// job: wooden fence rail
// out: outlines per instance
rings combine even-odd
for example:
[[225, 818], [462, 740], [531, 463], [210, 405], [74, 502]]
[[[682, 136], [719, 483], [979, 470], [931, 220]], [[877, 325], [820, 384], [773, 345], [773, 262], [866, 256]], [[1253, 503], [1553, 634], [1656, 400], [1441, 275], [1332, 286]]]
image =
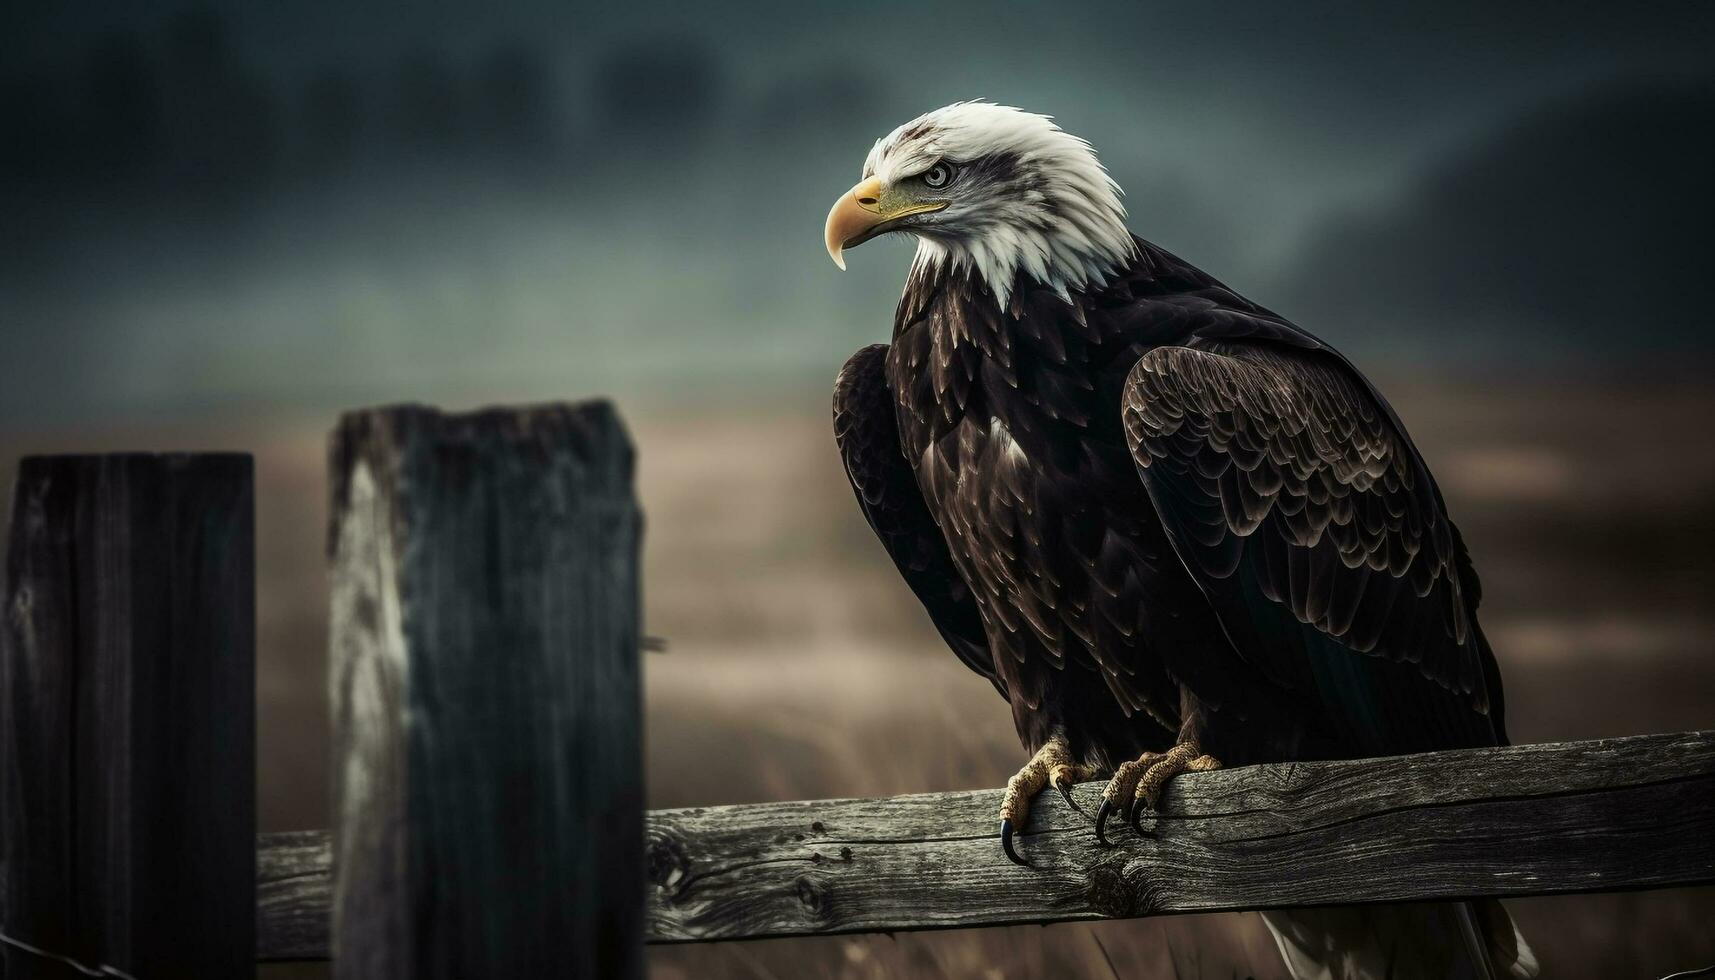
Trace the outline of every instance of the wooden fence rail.
[[[1050, 793], [1038, 805], [1021, 845], [1033, 868], [1019, 868], [1001, 857], [994, 830], [999, 790], [652, 811], [648, 816], [646, 941], [668, 943], [841, 933], [956, 928], [1293, 906], [1535, 895], [1715, 884], [1715, 731], [1323, 763], [1261, 766], [1179, 777], [1169, 789], [1161, 815], [1145, 820], [1142, 838], [1124, 829], [1111, 849], [1097, 845], [1088, 820]], [[258, 925], [263, 959], [323, 958], [331, 869], [325, 831], [261, 836]], [[1102, 784], [1086, 783], [1074, 793], [1086, 813], [1092, 812]]]
[[[249, 457], [226, 455], [43, 457], [24, 461], [14, 494], [0, 620], [0, 980], [247, 976], [256, 960], [332, 959], [337, 977], [569, 976], [637, 980], [644, 944], [1045, 922], [1203, 911], [1715, 884], [1715, 733], [1689, 733], [1331, 763], [1265, 766], [1180, 777], [1140, 834], [1119, 828], [1116, 847], [1099, 847], [1084, 815], [1047, 793], [1019, 842], [1033, 867], [1008, 864], [995, 837], [998, 790], [643, 812], [637, 558], [642, 522], [632, 489], [632, 448], [612, 407], [601, 402], [453, 415], [411, 406], [348, 414], [330, 444], [330, 639], [335, 827], [255, 837], [253, 492]], [[1093, 811], [1099, 783], [1077, 788], [1083, 812]]]

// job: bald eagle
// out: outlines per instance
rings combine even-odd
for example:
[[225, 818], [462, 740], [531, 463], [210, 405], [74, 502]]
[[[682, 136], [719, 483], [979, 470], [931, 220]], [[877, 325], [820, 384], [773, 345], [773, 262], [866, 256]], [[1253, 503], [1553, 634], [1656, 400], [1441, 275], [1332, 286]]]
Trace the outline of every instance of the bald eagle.
[[[833, 400], [836, 438], [861, 510], [951, 649], [1005, 697], [1030, 760], [1009, 782], [999, 817], [1002, 849], [1012, 861], [1035, 794], [1108, 776], [1094, 825], [1105, 846], [1112, 814], [1134, 825], [1175, 774], [1247, 763], [1358, 757], [1506, 743], [1498, 667], [1477, 621], [1480, 583], [1432, 475], [1388, 401], [1350, 361], [1321, 340], [1127, 229], [1120, 191], [1088, 143], [1061, 130], [1048, 116], [972, 101], [927, 113], [874, 143], [857, 185], [837, 199], [824, 226], [827, 251], [843, 270], [843, 251], [887, 232], [912, 233], [918, 242], [888, 344], [860, 349], [840, 371]], [[1498, 904], [1464, 903], [1363, 910], [1312, 910], [1268, 915], [1283, 955], [1297, 976], [1533, 976], [1535, 961]]]

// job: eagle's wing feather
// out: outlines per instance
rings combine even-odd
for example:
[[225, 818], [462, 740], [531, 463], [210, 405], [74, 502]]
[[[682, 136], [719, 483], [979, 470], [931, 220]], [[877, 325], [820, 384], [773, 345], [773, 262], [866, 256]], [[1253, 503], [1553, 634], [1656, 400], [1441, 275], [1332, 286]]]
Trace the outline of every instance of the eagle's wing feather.
[[1124, 387], [1123, 420], [1133, 459], [1180, 558], [1209, 599], [1242, 658], [1313, 704], [1330, 733], [1370, 755], [1504, 741], [1492, 658], [1475, 620], [1476, 578], [1429, 473], [1392, 414], [1354, 368], [1330, 352], [1259, 340], [1227, 339], [1153, 349], [1135, 364]]
[[847, 361], [836, 380], [833, 411], [836, 440], [861, 510], [947, 643], [965, 664], [988, 679], [1004, 697], [1007, 692], [997, 673], [975, 600], [954, 565], [943, 534], [928, 510], [915, 476], [900, 448], [894, 398], [885, 380], [886, 345], [872, 345], [860, 350]]

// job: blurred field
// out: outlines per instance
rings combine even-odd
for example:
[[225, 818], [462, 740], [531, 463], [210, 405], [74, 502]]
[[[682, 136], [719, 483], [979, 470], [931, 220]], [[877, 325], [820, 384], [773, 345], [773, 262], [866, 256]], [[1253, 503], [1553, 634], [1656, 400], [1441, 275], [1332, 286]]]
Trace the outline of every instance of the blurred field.
[[[651, 807], [839, 796], [862, 796], [999, 785], [1023, 760], [1003, 703], [944, 650], [857, 513], [833, 449], [823, 389], [741, 400], [621, 399], [640, 449], [640, 485], [649, 521], [645, 583], [648, 632], [668, 639], [669, 652], [647, 656], [648, 787]], [[1715, 396], [1704, 390], [1645, 388], [1612, 383], [1558, 386], [1430, 385], [1383, 381], [1434, 467], [1486, 582], [1485, 624], [1503, 663], [1512, 736], [1519, 743], [1715, 726], [1715, 435], [1702, 421], [1715, 415]], [[327, 825], [323, 434], [332, 419], [231, 419], [219, 424], [141, 426], [123, 430], [0, 432], [0, 466], [24, 452], [104, 448], [245, 448], [258, 453], [260, 785], [263, 830]], [[1218, 915], [1101, 924], [653, 949], [651, 971], [656, 978], [1280, 977], [1271, 944], [1256, 915]], [[1520, 900], [1512, 906], [1552, 977], [1650, 977], [1715, 963], [1715, 891]], [[321, 968], [279, 967], [267, 976], [318, 975]]]

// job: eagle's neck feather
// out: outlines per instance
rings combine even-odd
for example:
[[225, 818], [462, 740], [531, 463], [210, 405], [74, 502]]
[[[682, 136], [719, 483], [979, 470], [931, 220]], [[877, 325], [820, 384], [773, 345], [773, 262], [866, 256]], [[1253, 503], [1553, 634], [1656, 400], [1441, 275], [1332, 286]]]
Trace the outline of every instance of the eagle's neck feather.
[[999, 224], [982, 235], [968, 239], [921, 235], [911, 270], [911, 277], [966, 273], [980, 279], [1002, 309], [1006, 307], [1019, 283], [1035, 283], [1068, 300], [1072, 294], [1102, 288], [1138, 255], [1135, 241], [1124, 223], [1124, 214], [1115, 197], [1113, 210], [1093, 209], [1069, 217], [1058, 214], [1046, 214], [1040, 222]]

